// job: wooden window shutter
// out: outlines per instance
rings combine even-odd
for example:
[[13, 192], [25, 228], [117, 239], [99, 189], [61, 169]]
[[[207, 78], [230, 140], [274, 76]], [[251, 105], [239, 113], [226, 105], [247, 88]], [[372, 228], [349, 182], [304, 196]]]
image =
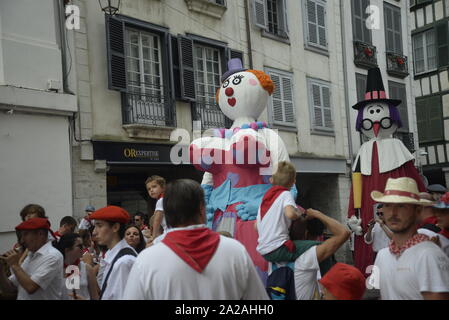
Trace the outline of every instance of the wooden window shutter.
[[332, 114], [331, 110], [330, 89], [330, 88], [326, 86], [322, 86], [322, 99], [323, 113], [324, 127], [331, 129], [333, 128]]
[[313, 105], [312, 104], [314, 119], [313, 127], [324, 127], [324, 123], [322, 107], [321, 94], [321, 89], [319, 85], [312, 83], [311, 86], [312, 99]]
[[448, 66], [449, 64], [449, 42], [448, 25], [448, 21], [444, 21], [436, 25], [437, 40], [438, 60], [438, 66], [441, 67]]
[[326, 24], [327, 26], [326, 19], [326, 9], [325, 4], [317, 3], [316, 4], [317, 25], [318, 35], [318, 43], [320, 46], [327, 47]]
[[282, 98], [282, 89], [281, 78], [279, 75], [271, 73], [270, 76], [275, 86], [275, 89], [272, 95], [273, 107], [273, 121], [277, 123], [281, 123], [284, 122], [284, 116]]
[[428, 115], [426, 111], [426, 99], [418, 99], [420, 100], [416, 100], [416, 113], [418, 130], [418, 134], [419, 142], [425, 142], [429, 140], [428, 127]]
[[283, 100], [284, 118], [284, 122], [290, 124], [294, 124], [295, 120], [294, 112], [293, 91], [292, 79], [290, 77], [282, 76], [282, 88]]
[[171, 39], [172, 62], [172, 72], [173, 76], [174, 88], [175, 98], [177, 99], [181, 99], [181, 85], [180, 64], [179, 53], [178, 42], [178, 38], [174, 35]]
[[317, 19], [317, 15], [315, 2], [310, 0], [307, 0], [306, 5], [307, 19], [308, 41], [309, 42], [314, 44], [318, 44], [318, 40]]
[[106, 20], [106, 35], [107, 43], [108, 65], [108, 89], [125, 92], [127, 88], [127, 83], [126, 64], [125, 57], [124, 34], [124, 22], [121, 20], [105, 14]]
[[444, 135], [441, 102], [441, 96], [433, 96], [427, 99], [427, 108], [429, 118], [428, 127], [429, 141], [439, 141], [443, 139]]
[[186, 37], [180, 35], [178, 38], [178, 49], [180, 69], [180, 95], [182, 100], [191, 101], [196, 101], [195, 86], [195, 74], [194, 69], [193, 46], [193, 41]]
[[267, 15], [266, 0], [253, 0], [253, 8], [254, 24], [258, 27], [262, 29], [266, 29], [267, 27], [267, 23], [268, 19]]

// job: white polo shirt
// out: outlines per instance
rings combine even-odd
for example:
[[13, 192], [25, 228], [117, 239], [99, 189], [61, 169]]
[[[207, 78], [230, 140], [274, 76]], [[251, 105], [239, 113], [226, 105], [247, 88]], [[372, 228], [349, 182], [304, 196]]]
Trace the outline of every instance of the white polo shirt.
[[366, 244], [372, 244], [372, 248], [374, 252], [379, 252], [380, 250], [389, 246], [390, 240], [386, 233], [385, 232], [382, 228], [379, 223], [376, 222], [371, 232], [371, 241], [367, 241], [367, 233], [365, 234], [364, 239]]
[[281, 247], [285, 242], [289, 240], [289, 231], [292, 221], [284, 215], [284, 209], [290, 205], [296, 208], [296, 204], [290, 191], [283, 191], [273, 203], [262, 219], [261, 218], [260, 208], [259, 207], [257, 218], [257, 227], [259, 235], [257, 250], [261, 255], [267, 254]]
[[[245, 248], [236, 240], [220, 236], [220, 242], [212, 258], [202, 273], [198, 273], [168, 247], [161, 242], [146, 249], [140, 253], [131, 271], [123, 298], [131, 300], [166, 300], [170, 299], [203, 300], [267, 300], [268, 296], [254, 265]], [[168, 232], [185, 229], [200, 227], [204, 227], [204, 225], [172, 229]]]
[[378, 268], [381, 300], [423, 300], [422, 292], [431, 292], [438, 293], [449, 292], [449, 259], [437, 245], [430, 241], [424, 241], [405, 250], [399, 258], [392, 254], [388, 247], [380, 250], [376, 258], [375, 264]]
[[[131, 269], [133, 265], [137, 258], [131, 255], [130, 255], [126, 255], [117, 260], [109, 277], [105, 291], [102, 296], [102, 300], [120, 300], [123, 298], [123, 294]], [[134, 250], [131, 246], [128, 245], [125, 239], [123, 239], [118, 243], [111, 249], [106, 252], [105, 257], [102, 261], [104, 265], [104, 269], [101, 280], [100, 289], [103, 287], [103, 283], [108, 274], [111, 267], [113, 261], [115, 257], [123, 248], [128, 247]]]
[[319, 290], [318, 281], [321, 277], [320, 268], [317, 256], [317, 246], [313, 246], [302, 254], [302, 255], [295, 260], [294, 269], [295, 288], [297, 300], [314, 300], [319, 298]]
[[32, 281], [39, 285], [39, 289], [32, 294], [29, 294], [19, 283], [15, 275], [11, 275], [9, 279], [18, 289], [18, 293], [17, 300], [61, 300], [63, 292], [63, 256], [57, 249], [53, 247], [52, 242], [50, 240], [36, 252], [29, 252], [21, 266], [24, 271], [29, 275]]

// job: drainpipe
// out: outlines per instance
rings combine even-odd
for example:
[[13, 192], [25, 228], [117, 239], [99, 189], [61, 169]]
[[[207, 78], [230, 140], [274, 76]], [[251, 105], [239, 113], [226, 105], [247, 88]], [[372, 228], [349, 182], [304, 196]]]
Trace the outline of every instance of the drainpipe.
[[353, 151], [352, 138], [350, 118], [350, 111], [348, 107], [349, 100], [348, 85], [347, 67], [346, 50], [346, 39], [345, 30], [344, 3], [343, 5], [344, 0], [340, 0], [340, 8], [341, 30], [342, 43], [343, 51], [342, 49], [343, 69], [344, 84], [345, 90], [344, 89], [345, 101], [345, 108], [347, 127], [348, 140], [349, 150], [349, 155], [351, 167], [352, 169], [353, 163]]
[[249, 13], [249, 0], [245, 0], [244, 2], [245, 8], [246, 31], [247, 39], [248, 52], [249, 68], [252, 69], [253, 69], [253, 62], [252, 51], [251, 36], [251, 32], [250, 27], [251, 29], [249, 18], [250, 14]]
[[67, 70], [67, 58], [66, 60], [67, 52], [66, 46], [65, 23], [65, 5], [63, 5], [64, 0], [55, 0], [57, 5], [58, 14], [58, 18], [59, 34], [61, 46], [61, 54], [62, 70], [63, 80], [62, 78], [63, 92], [65, 93], [75, 95], [75, 93], [70, 90], [68, 86], [67, 79], [68, 75]]

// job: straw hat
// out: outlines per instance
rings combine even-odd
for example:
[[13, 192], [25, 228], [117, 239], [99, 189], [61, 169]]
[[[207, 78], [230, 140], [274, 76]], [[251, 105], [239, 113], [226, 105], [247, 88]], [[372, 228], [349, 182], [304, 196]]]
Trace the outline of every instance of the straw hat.
[[387, 181], [384, 193], [377, 191], [372, 191], [371, 194], [372, 199], [376, 202], [385, 203], [396, 203], [413, 204], [425, 206], [429, 206], [433, 204], [433, 202], [424, 199], [420, 199], [419, 192], [416, 181], [414, 179], [406, 177], [403, 177], [395, 179], [390, 177]]

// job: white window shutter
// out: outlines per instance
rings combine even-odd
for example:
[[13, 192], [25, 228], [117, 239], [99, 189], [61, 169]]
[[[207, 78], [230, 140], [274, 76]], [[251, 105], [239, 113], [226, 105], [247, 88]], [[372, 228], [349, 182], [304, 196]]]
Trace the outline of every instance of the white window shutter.
[[308, 42], [315, 44], [318, 44], [317, 20], [316, 7], [315, 2], [310, 0], [306, 1], [307, 22], [308, 38]]
[[282, 77], [283, 100], [284, 104], [284, 122], [289, 123], [294, 123], [295, 120], [294, 113], [293, 92], [292, 79], [289, 77]]
[[316, 127], [324, 127], [322, 110], [321, 91], [320, 86], [312, 83], [311, 86], [313, 107], [314, 121], [313, 126]]
[[327, 47], [326, 25], [326, 10], [325, 5], [323, 5], [317, 2], [316, 7], [317, 24], [318, 34], [318, 43], [320, 46]]
[[267, 14], [266, 1], [264, 0], [253, 0], [253, 10], [254, 24], [258, 27], [262, 29], [266, 29], [267, 27], [267, 23], [268, 19]]
[[273, 121], [276, 122], [284, 122], [284, 117], [282, 99], [282, 87], [281, 80], [280, 76], [271, 73], [270, 76], [275, 86], [275, 89], [272, 96], [273, 106]]
[[331, 111], [330, 92], [330, 88], [325, 86], [322, 86], [322, 95], [323, 109], [324, 127], [331, 129], [333, 128], [333, 124]]

